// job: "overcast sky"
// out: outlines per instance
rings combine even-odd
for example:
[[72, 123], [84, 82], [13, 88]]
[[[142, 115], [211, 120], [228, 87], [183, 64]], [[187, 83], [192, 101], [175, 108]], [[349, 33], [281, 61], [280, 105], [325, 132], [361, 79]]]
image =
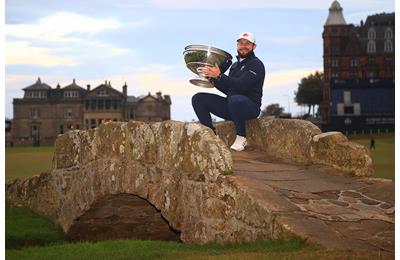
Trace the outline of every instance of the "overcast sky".
[[[145, 1], [125, 0], [83, 0], [77, 1], [55, 0], [5, 0], [6, 11], [5, 16], [6, 26], [5, 51], [6, 75], [5, 116], [12, 118], [12, 99], [22, 97], [23, 93], [22, 88], [32, 84], [40, 77], [42, 81], [54, 87], [59, 83], [62, 87], [71, 83], [74, 77], [78, 85], [85, 87], [88, 83], [95, 87], [109, 79], [113, 87], [122, 91], [122, 85], [127, 82], [129, 95], [138, 96], [159, 91], [172, 97], [171, 117], [175, 120], [190, 121], [196, 117], [191, 107], [191, 97], [195, 92], [204, 91], [218, 93], [214, 90], [203, 89], [192, 85], [187, 81], [195, 76], [185, 66], [182, 53], [185, 46], [192, 44], [206, 44], [223, 49], [236, 56], [236, 38], [242, 31], [249, 31], [255, 34], [257, 42], [256, 55], [264, 62], [266, 69], [266, 77], [264, 85], [263, 106], [273, 103], [278, 103], [293, 114], [297, 114], [304, 110], [294, 103], [294, 93], [301, 78], [317, 70], [322, 70], [322, 37], [323, 25], [328, 15], [331, 0], [284, 0], [276, 1], [254, 0], [241, 1], [189, 0], [174, 0], [170, 1], [156, 0]], [[384, 12], [395, 12], [395, 0], [348, 0], [340, 1], [346, 22], [357, 25], [369, 15]]]

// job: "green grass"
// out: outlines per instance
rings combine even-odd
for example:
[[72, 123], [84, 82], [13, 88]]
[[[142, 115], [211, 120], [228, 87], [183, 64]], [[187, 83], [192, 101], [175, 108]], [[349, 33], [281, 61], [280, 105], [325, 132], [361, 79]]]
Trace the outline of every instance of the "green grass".
[[14, 208], [6, 207], [6, 248], [5, 253], [6, 259], [108, 259], [234, 259], [308, 259], [391, 259], [392, 255], [383, 255], [379, 252], [329, 251], [307, 243], [298, 237], [287, 240], [269, 240], [241, 243], [220, 245], [215, 243], [199, 244], [186, 244], [174, 242], [156, 241], [122, 240], [95, 242], [82, 242], [70, 243], [61, 232], [61, 230], [50, 223], [46, 220], [23, 208]]
[[196, 244], [186, 244], [174, 242], [156, 241], [124, 240], [105, 241], [96, 243], [92, 242], [84, 242], [70, 243], [59, 228], [48, 221], [38, 216], [31, 211], [25, 208], [19, 208], [5, 207], [6, 217], [6, 259], [94, 259], [129, 259], [133, 258], [146, 259], [164, 258], [168, 259], [214, 256], [222, 256], [226, 255], [231, 256], [237, 254], [251, 254], [255, 253], [260, 254], [270, 253], [293, 252], [303, 249], [315, 250], [315, 248], [305, 243], [305, 241], [298, 238], [282, 241], [278, 240], [270, 241], [259, 241], [248, 243], [218, 245], [220, 244], [210, 243], [202, 245]]
[[18, 178], [22, 179], [45, 172], [51, 171], [53, 154], [54, 147], [7, 147], [5, 150], [5, 166], [6, 180]]
[[[384, 134], [380, 136], [375, 136], [375, 150], [369, 150], [373, 161], [374, 169], [374, 173], [373, 177], [385, 178], [395, 180], [395, 138], [393, 134]], [[365, 146], [369, 149], [370, 141], [370, 135], [357, 135], [359, 136], [350, 137], [349, 139], [354, 142], [358, 143]]]
[[30, 245], [40, 245], [63, 242], [67, 241], [62, 230], [46, 219], [40, 217], [28, 209], [24, 208], [5, 207], [5, 240], [6, 248], [18, 248]]
[[22, 259], [26, 258], [33, 259], [126, 259], [161, 259], [198, 258], [198, 257], [230, 255], [250, 253], [265, 253], [292, 252], [300, 250], [304, 247], [304, 242], [298, 239], [293, 239], [286, 241], [259, 241], [251, 243], [245, 243], [233, 245], [227, 245], [207, 244], [203, 245], [195, 244], [186, 244], [173, 242], [157, 241], [121, 240], [107, 241], [92, 243], [87, 242], [63, 244], [44, 247], [28, 248], [21, 250], [6, 250], [6, 259]]

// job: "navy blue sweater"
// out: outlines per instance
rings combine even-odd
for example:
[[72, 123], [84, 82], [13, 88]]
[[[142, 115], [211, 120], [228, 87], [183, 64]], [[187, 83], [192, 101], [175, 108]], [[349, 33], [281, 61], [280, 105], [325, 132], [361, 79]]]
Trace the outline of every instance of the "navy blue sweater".
[[[219, 78], [213, 80], [214, 86], [219, 90], [229, 96], [237, 94], [244, 95], [251, 99], [255, 104], [261, 107], [261, 100], [263, 92], [263, 86], [265, 75], [265, 69], [264, 65], [261, 60], [256, 57], [254, 53], [251, 53], [248, 57], [240, 62], [239, 60], [232, 65], [230, 69], [229, 76], [222, 73]], [[221, 66], [221, 71], [226, 71], [227, 69], [226, 63]], [[228, 66], [231, 64], [227, 64]]]

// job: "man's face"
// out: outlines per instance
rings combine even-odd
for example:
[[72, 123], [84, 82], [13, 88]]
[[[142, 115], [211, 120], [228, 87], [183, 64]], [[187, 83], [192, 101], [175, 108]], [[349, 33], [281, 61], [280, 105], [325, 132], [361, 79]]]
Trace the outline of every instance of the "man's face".
[[256, 47], [256, 45], [245, 39], [239, 39], [237, 42], [237, 50], [239, 57], [244, 58], [246, 58]]

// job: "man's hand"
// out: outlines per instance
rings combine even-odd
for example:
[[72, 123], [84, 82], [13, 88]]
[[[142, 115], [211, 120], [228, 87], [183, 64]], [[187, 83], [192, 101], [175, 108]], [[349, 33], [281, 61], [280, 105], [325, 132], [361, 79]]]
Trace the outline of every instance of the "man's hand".
[[221, 73], [219, 66], [216, 63], [215, 66], [211, 67], [212, 66], [206, 66], [204, 67], [202, 73], [206, 76], [204, 77], [211, 78], [217, 78]]

